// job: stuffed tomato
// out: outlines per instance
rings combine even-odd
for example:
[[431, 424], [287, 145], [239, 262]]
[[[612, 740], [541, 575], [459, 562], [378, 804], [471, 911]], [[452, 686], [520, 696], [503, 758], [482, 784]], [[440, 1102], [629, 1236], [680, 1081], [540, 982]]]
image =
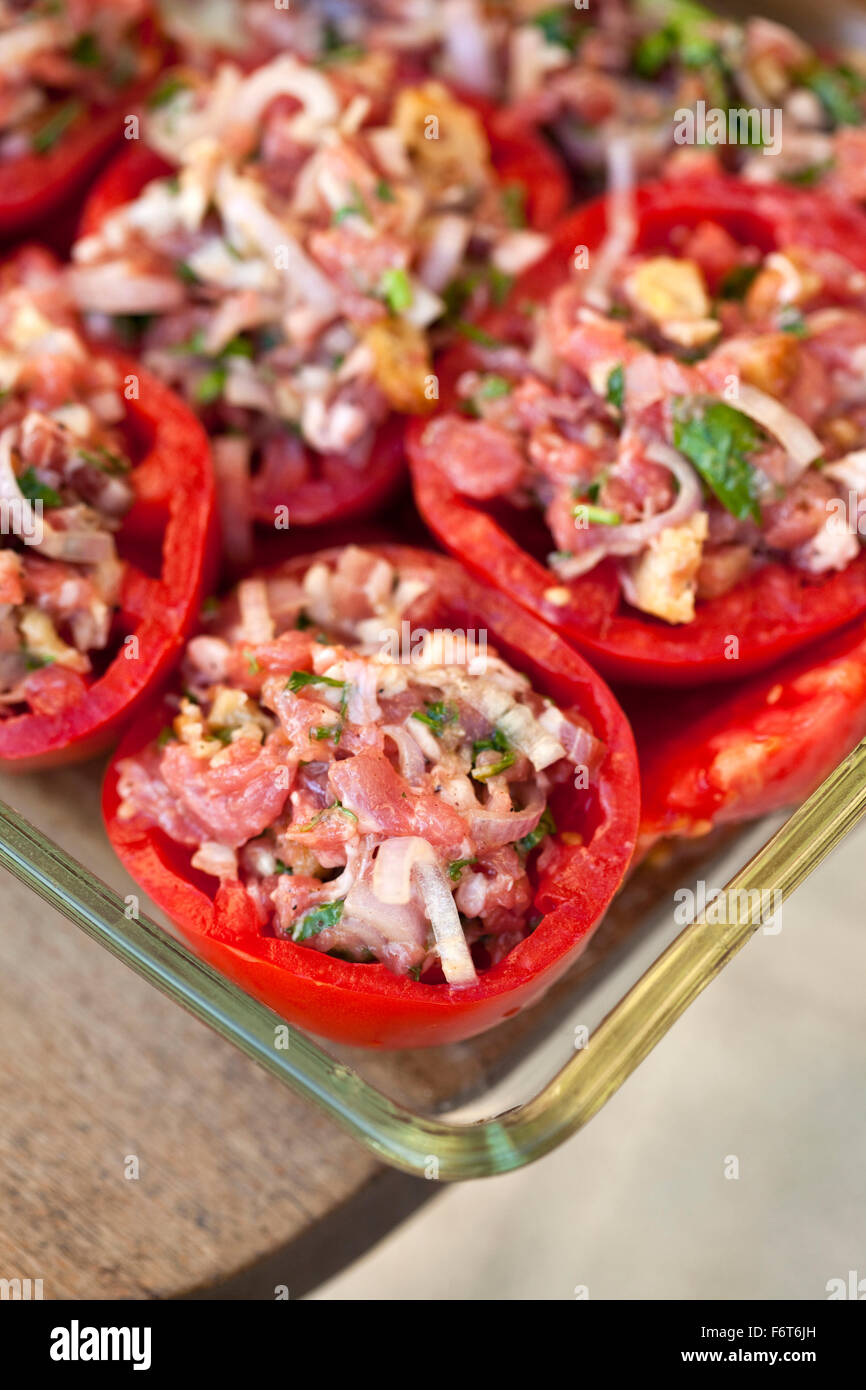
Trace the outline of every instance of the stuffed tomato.
[[862, 216], [804, 191], [716, 180], [692, 184], [648, 185], [631, 198], [600, 200], [573, 214], [558, 231], [552, 252], [516, 284], [509, 304], [440, 361], [442, 407], [434, 419], [413, 421], [407, 438], [416, 500], [427, 523], [446, 547], [580, 646], [607, 673], [625, 681], [690, 684], [740, 677], [851, 621], [866, 609], [866, 562], [861, 552], [866, 396], [857, 356], [866, 350], [866, 226]]
[[662, 838], [701, 837], [718, 825], [739, 824], [802, 803], [866, 734], [866, 631], [858, 623], [785, 663], [732, 689], [682, 692], [673, 699], [658, 692], [626, 692], [623, 699], [635, 733], [641, 770], [642, 805], [639, 857]]
[[243, 581], [185, 653], [182, 694], [138, 724], [122, 745], [105, 779], [104, 810], [110, 840], [125, 866], [207, 960], [292, 1022], [316, 1034], [361, 1046], [404, 1047], [451, 1042], [477, 1034], [536, 1000], [581, 951], [629, 866], [637, 825], [637, 770], [630, 728], [610, 692], [573, 649], [502, 596], [479, 585], [447, 558], [406, 546], [326, 550]]
[[96, 353], [82, 337], [74, 309], [65, 296], [61, 271], [50, 254], [32, 247], [0, 268], [0, 501], [3, 513], [0, 565], [0, 763], [7, 770], [26, 770], [81, 758], [106, 745], [145, 694], [167, 676], [198, 613], [204, 583], [213, 579], [215, 503], [208, 444], [199, 424], [179, 399], [133, 362], [115, 354]]
[[133, 112], [158, 67], [161, 51], [155, 40], [150, 0], [38, 0], [26, 7], [6, 3], [0, 12], [0, 238], [44, 228], [45, 220], [73, 195], [106, 154], [122, 140], [124, 116]]
[[210, 429], [223, 501], [224, 533], [232, 560], [250, 559], [253, 520], [276, 526], [309, 526], [369, 513], [394, 491], [404, 472], [401, 416], [431, 406], [431, 352], [452, 319], [462, 320], [505, 292], [512, 276], [541, 255], [548, 242], [531, 224], [548, 226], [564, 205], [564, 181], [541, 142], [495, 113], [464, 102], [437, 84], [382, 88], [350, 61], [315, 67], [285, 53], [248, 74], [226, 63], [212, 79], [183, 70], [164, 79], [145, 130], [152, 150], [126, 153], [94, 192], [69, 283], [97, 331], [130, 330], [145, 365], [185, 396]]

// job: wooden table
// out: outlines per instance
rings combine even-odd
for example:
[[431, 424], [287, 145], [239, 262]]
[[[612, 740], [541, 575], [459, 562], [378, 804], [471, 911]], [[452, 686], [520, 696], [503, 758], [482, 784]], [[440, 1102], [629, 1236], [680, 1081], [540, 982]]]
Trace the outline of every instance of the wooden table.
[[[329, 1121], [154, 989], [11, 877], [0, 875], [0, 1278], [42, 1279], [45, 1298], [274, 1298], [277, 1285], [297, 1298], [349, 1263], [439, 1190], [436, 1184], [386, 1169]], [[410, 1105], [431, 1112], [482, 1096], [570, 1014], [580, 991], [633, 945], [648, 912], [736, 832], [662, 851], [633, 876], [578, 962], [538, 1006], [473, 1042], [403, 1054], [341, 1054], [373, 1083]], [[99, 816], [100, 768], [88, 767], [22, 779], [0, 778], [0, 796], [123, 895], [134, 888], [104, 839]]]
[[[387, 1170], [325, 1118], [154, 989], [4, 872], [0, 884], [0, 1278], [42, 1278], [44, 1298], [273, 1298], [277, 1284], [297, 1298], [360, 1255], [436, 1190], [433, 1184]], [[95, 831], [98, 773], [85, 769], [15, 784], [5, 780], [0, 793], [116, 885], [119, 874]]]

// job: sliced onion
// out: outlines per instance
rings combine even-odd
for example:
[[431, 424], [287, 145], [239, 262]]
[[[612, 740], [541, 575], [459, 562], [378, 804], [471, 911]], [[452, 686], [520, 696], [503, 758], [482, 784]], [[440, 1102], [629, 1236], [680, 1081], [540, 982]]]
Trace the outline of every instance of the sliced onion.
[[382, 732], [385, 736], [390, 737], [397, 747], [401, 775], [412, 785], [417, 785], [423, 776], [426, 764], [423, 751], [416, 740], [405, 726], [389, 724], [383, 727]]
[[442, 8], [442, 35], [445, 57], [449, 75], [458, 86], [483, 95], [493, 95], [496, 87], [496, 75], [491, 35], [487, 21], [477, 0], [440, 0]]
[[491, 254], [491, 258], [497, 269], [507, 275], [518, 275], [537, 262], [550, 246], [550, 239], [545, 234], [533, 231], [516, 231], [509, 234], [500, 241]]
[[164, 313], [183, 306], [185, 295], [183, 286], [176, 277], [137, 273], [125, 260], [116, 260], [93, 266], [73, 265], [67, 272], [67, 283], [73, 297], [80, 308], [110, 315]]
[[564, 749], [538, 721], [527, 706], [519, 703], [499, 686], [481, 678], [472, 679], [457, 672], [448, 672], [448, 683], [466, 703], [483, 714], [490, 724], [497, 726], [513, 746], [528, 757], [537, 772], [564, 757]]
[[274, 638], [274, 624], [270, 611], [268, 597], [268, 589], [265, 580], [258, 578], [243, 580], [238, 586], [237, 593], [240, 615], [241, 639], [253, 645], [265, 644]]
[[372, 888], [377, 898], [387, 904], [407, 904], [412, 896], [411, 872], [418, 863], [436, 864], [435, 852], [427, 841], [419, 837], [393, 837], [380, 845], [373, 867]]
[[247, 439], [236, 436], [223, 436], [212, 440], [212, 448], [217, 487], [223, 542], [227, 556], [232, 564], [240, 566], [248, 563], [252, 560], [253, 542], [250, 478], [250, 445]]
[[823, 452], [819, 439], [805, 422], [771, 395], [747, 383], [740, 383], [736, 407], [774, 436], [782, 445], [795, 466], [789, 477], [789, 482], [795, 481]]
[[617, 133], [609, 140], [606, 151], [608, 186], [608, 209], [606, 235], [593, 257], [593, 268], [589, 274], [584, 297], [588, 301], [606, 308], [608, 284], [616, 269], [631, 252], [637, 237], [638, 227], [635, 194], [635, 155], [632, 137], [623, 133]]
[[435, 219], [431, 236], [419, 270], [419, 277], [432, 291], [441, 292], [455, 277], [464, 257], [471, 236], [472, 226], [470, 218], [456, 213], [447, 213]]
[[588, 729], [574, 723], [555, 707], [551, 706], [541, 715], [539, 720], [564, 747], [566, 756], [573, 764], [587, 767], [591, 773], [597, 769], [604, 757], [605, 745]]
[[414, 871], [436, 942], [442, 970], [448, 983], [454, 986], [465, 986], [477, 983], [477, 975], [452, 892], [441, 868], [437, 864], [417, 863]]
[[464, 812], [470, 838], [478, 851], [483, 854], [510, 844], [530, 834], [536, 827], [544, 811], [546, 803], [541, 791], [534, 787], [529, 801], [524, 807], [506, 811], [477, 809]]

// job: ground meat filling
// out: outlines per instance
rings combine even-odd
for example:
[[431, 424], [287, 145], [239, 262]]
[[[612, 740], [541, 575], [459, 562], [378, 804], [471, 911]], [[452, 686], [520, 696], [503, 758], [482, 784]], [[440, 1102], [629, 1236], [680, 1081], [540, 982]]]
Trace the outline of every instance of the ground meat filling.
[[866, 493], [866, 277], [832, 253], [791, 245], [767, 255], [736, 243], [721, 225], [709, 222], [675, 233], [669, 253], [633, 253], [612, 263], [596, 251], [593, 270], [577, 274], [535, 316], [535, 340], [524, 354], [490, 344], [478, 348], [479, 370], [465, 373], [457, 383], [462, 407], [431, 422], [423, 436], [455, 489], [484, 503], [502, 497], [521, 508], [540, 506], [555, 544], [547, 562], [564, 581], [580, 577], [608, 556], [616, 562], [624, 600], [641, 611], [676, 625], [694, 620], [696, 603], [723, 595], [768, 560], [782, 560], [808, 575], [843, 569], [860, 554], [860, 509]]
[[113, 535], [134, 498], [128, 475], [130, 464], [117, 427], [124, 414], [119, 375], [111, 364], [95, 356], [80, 337], [55, 264], [36, 251], [18, 256], [13, 274], [0, 281], [0, 654], [0, 718], [25, 712], [52, 713], [82, 697], [93, 654], [107, 647], [123, 574]]
[[251, 472], [254, 514], [274, 520], [274, 509], [318, 472], [317, 457], [337, 456], [363, 471], [379, 427], [391, 412], [426, 412], [435, 402], [432, 351], [444, 320], [458, 323], [506, 291], [511, 279], [545, 250], [546, 239], [526, 227], [521, 188], [498, 181], [480, 117], [436, 82], [407, 86], [372, 84], [354, 64], [308, 64], [286, 52], [249, 74], [225, 63], [210, 81], [185, 70], [169, 76], [155, 95], [146, 131], [150, 143], [178, 169], [175, 177], [157, 180], [75, 247], [70, 283], [78, 302], [106, 332], [128, 327], [133, 315], [144, 363], [188, 398], [216, 435], [216, 469], [239, 487]]
[[49, 154], [71, 128], [85, 118], [90, 107], [112, 106], [130, 84], [137, 82], [148, 72], [154, 58], [149, 49], [138, 41], [139, 27], [152, 10], [149, 0], [9, 0], [0, 0], [0, 160], [35, 154]]
[[262, 930], [353, 961], [380, 961], [397, 974], [471, 984], [480, 965], [499, 961], [533, 926], [533, 864], [555, 830], [547, 796], [565, 780], [585, 788], [595, 782], [605, 750], [582, 717], [563, 713], [487, 647], [486, 634], [437, 629], [405, 634], [404, 614], [435, 582], [426, 569], [398, 571], [382, 557], [352, 546], [335, 562], [315, 562], [301, 581], [247, 579], [186, 651], [183, 696], [173, 721], [146, 754], [120, 764], [121, 817], [157, 825], [179, 843], [195, 847], [193, 866], [222, 880], [241, 880], [257, 908]]

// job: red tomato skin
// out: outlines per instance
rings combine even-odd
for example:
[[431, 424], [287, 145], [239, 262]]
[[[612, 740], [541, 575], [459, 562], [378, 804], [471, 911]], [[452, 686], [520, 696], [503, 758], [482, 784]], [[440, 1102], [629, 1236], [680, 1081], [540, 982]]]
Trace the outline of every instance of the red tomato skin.
[[739, 824], [802, 803], [866, 735], [866, 630], [861, 621], [769, 671], [731, 688], [670, 694], [638, 689], [619, 692], [635, 732], [641, 771], [642, 809], [638, 860], [660, 840], [669, 837], [697, 838], [719, 825]]
[[[416, 503], [424, 520], [444, 548], [576, 644], [610, 680], [650, 685], [690, 686], [740, 679], [769, 666], [866, 612], [866, 553], [841, 572], [815, 579], [780, 563], [769, 564], [723, 597], [700, 603], [693, 622], [675, 627], [638, 613], [621, 602], [612, 563], [606, 561], [582, 578], [565, 584], [529, 551], [523, 535], [506, 529], [498, 518], [455, 490], [424, 445], [425, 420], [413, 420], [407, 429], [406, 442]], [[844, 252], [857, 268], [866, 271], [866, 216], [809, 191], [780, 186], [744, 185], [733, 179], [713, 179], [689, 184], [650, 184], [638, 190], [639, 245], [662, 247], [672, 227], [712, 220], [765, 249], [792, 242]], [[519, 281], [505, 310], [489, 316], [484, 325], [493, 336], [504, 336], [517, 325], [516, 311], [529, 301], [540, 301], [566, 277], [576, 247], [597, 248], [606, 229], [606, 202], [601, 198], [572, 213], [556, 230], [551, 252]], [[462, 344], [446, 353], [438, 365], [442, 409], [450, 406], [459, 374], [475, 363], [472, 345]]]
[[83, 760], [109, 747], [125, 724], [134, 717], [147, 697], [167, 680], [181, 654], [187, 635], [198, 618], [201, 602], [215, 580], [219, 558], [215, 492], [209, 444], [200, 424], [177, 396], [126, 355], [95, 348], [117, 364], [124, 383], [137, 382], [138, 397], [126, 399], [127, 413], [123, 428], [134, 464], [131, 476], [136, 498], [118, 533], [118, 553], [135, 567], [125, 576], [118, 620], [126, 637], [135, 637], [136, 645], [120, 644], [104, 672], [88, 683], [84, 698], [52, 713], [28, 713], [0, 720], [0, 764], [5, 772], [27, 772]]
[[[638, 817], [638, 781], [633, 740], [629, 726], [608, 688], [572, 648], [501, 595], [483, 588], [445, 557], [427, 554], [438, 576], [429, 616], [463, 629], [485, 627], [498, 650], [564, 707], [579, 705], [608, 748], [598, 787], [577, 817], [573, 831], [584, 836], [582, 844], [561, 844], [556, 866], [541, 878], [534, 903], [543, 920], [499, 965], [481, 974], [478, 984], [467, 989], [422, 984], [393, 974], [383, 965], [352, 965], [288, 941], [261, 936], [250, 899], [238, 882], [213, 893], [213, 883], [189, 869], [190, 851], [171, 843], [163, 834], [118, 819], [117, 761], [142, 749], [166, 721], [162, 709], [155, 709], [128, 734], [106, 774], [102, 806], [109, 838], [121, 861], [148, 895], [173, 919], [197, 953], [287, 1020], [312, 1033], [351, 1045], [384, 1048], [431, 1046], [463, 1040], [488, 1029], [536, 1001], [581, 952], [625, 874], [633, 849]], [[373, 548], [397, 562], [419, 557], [419, 552], [402, 546], [377, 545]], [[279, 569], [299, 574], [312, 562], [310, 557], [295, 557]]]

